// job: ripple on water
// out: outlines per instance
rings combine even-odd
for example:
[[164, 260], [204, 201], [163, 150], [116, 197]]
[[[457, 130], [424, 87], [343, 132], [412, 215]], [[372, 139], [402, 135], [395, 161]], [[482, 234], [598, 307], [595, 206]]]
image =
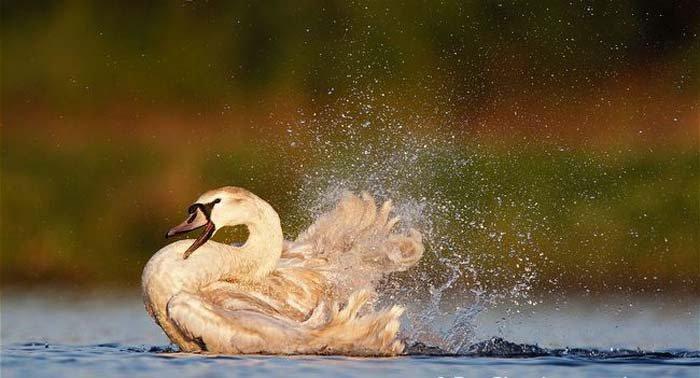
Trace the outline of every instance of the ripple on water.
[[661, 373], [679, 377], [696, 376], [700, 365], [700, 351], [681, 350], [651, 351], [623, 349], [603, 350], [579, 348], [550, 349], [528, 344], [516, 344], [497, 337], [468, 346], [466, 353], [460, 355], [452, 354], [438, 348], [416, 343], [409, 347], [407, 356], [392, 358], [359, 358], [339, 356], [233, 356], [178, 353], [176, 347], [165, 345], [129, 345], [114, 343], [81, 346], [30, 342], [9, 345], [2, 348], [2, 377], [46, 376], [57, 377], [67, 376], [96, 375], [107, 377], [128, 374], [136, 376], [173, 375], [187, 377], [205, 374], [214, 376], [235, 374], [248, 376], [277, 375], [284, 371], [288, 375], [317, 376], [357, 376], [374, 375], [451, 376], [519, 376], [528, 375], [555, 376], [571, 372], [566, 370], [576, 366], [578, 373], [594, 375], [613, 375], [656, 376]]

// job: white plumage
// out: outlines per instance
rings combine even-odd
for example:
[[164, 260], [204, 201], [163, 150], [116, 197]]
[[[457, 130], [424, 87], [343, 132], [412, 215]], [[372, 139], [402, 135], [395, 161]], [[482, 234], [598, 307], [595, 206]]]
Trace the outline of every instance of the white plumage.
[[[375, 285], [384, 274], [409, 268], [421, 258], [423, 249], [420, 233], [414, 229], [404, 234], [392, 231], [399, 218], [390, 218], [391, 202], [386, 202], [378, 209], [374, 199], [365, 193], [360, 197], [347, 193], [333, 210], [323, 215], [293, 242], [284, 240], [278, 215], [269, 204], [245, 189], [226, 187], [204, 193], [190, 209], [190, 217], [185, 223], [172, 229], [168, 236], [204, 227], [204, 233], [196, 240], [181, 240], [165, 246], [152, 257], [144, 269], [142, 280], [146, 309], [174, 343], [187, 352], [297, 354], [395, 355], [402, 352], [404, 345], [396, 338], [403, 307], [395, 306], [374, 311], [366, 304], [373, 297]], [[249, 238], [243, 246], [237, 247], [208, 240], [219, 228], [244, 224], [249, 228]]]

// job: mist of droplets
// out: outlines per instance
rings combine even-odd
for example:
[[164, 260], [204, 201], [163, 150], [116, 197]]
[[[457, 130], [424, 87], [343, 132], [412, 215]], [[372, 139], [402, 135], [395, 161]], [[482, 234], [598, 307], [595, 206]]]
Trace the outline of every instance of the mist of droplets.
[[[288, 136], [283, 147], [300, 162], [296, 169], [302, 184], [297, 196], [298, 214], [310, 214], [307, 224], [322, 212], [331, 208], [344, 191], [367, 191], [379, 200], [392, 199], [404, 229], [415, 228], [423, 234], [426, 253], [418, 265], [408, 271], [388, 277], [381, 286], [381, 303], [407, 305], [403, 334], [410, 341], [419, 341], [457, 352], [471, 341], [476, 317], [486, 306], [508, 302], [516, 312], [522, 306], [535, 306], [538, 300], [531, 298], [531, 290], [538, 277], [537, 269], [546, 259], [542, 253], [533, 253], [537, 248], [526, 223], [516, 224], [515, 219], [507, 232], [494, 221], [499, 206], [506, 207], [511, 200], [498, 192], [498, 185], [481, 178], [484, 156], [477, 156], [481, 164], [476, 164], [474, 154], [484, 154], [465, 147], [465, 135], [452, 125], [449, 114], [437, 112], [429, 105], [406, 111], [389, 107], [387, 98], [397, 94], [365, 89], [340, 99], [319, 111], [308, 113], [299, 109], [298, 119], [286, 125]], [[460, 198], [464, 193], [473, 193], [469, 198]]]

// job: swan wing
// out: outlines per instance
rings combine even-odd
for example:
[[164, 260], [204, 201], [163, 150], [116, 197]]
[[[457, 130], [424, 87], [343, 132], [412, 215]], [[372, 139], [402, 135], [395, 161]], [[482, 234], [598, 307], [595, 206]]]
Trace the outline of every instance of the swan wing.
[[329, 304], [333, 299], [327, 289], [327, 279], [320, 271], [301, 266], [291, 265], [284, 267], [279, 267], [274, 271], [263, 281], [252, 283], [233, 281], [219, 281], [202, 288], [201, 293], [208, 301], [226, 309], [249, 309], [273, 316], [285, 317], [297, 321], [306, 321], [323, 300]]
[[359, 196], [349, 193], [344, 194], [333, 210], [322, 215], [305, 231], [300, 234], [294, 242], [287, 242], [282, 257], [289, 264], [295, 262], [303, 266], [312, 265], [330, 275], [335, 286], [335, 291], [346, 295], [360, 288], [374, 287], [378, 280], [386, 273], [405, 270], [414, 265], [422, 256], [424, 249], [421, 234], [413, 228], [401, 233], [395, 229], [400, 217], [392, 216], [392, 204], [389, 200], [378, 206], [372, 196], [365, 192]]
[[240, 354], [259, 353], [282, 354], [337, 353], [357, 355], [394, 355], [402, 352], [404, 346], [396, 337], [399, 327], [399, 318], [404, 310], [397, 306], [359, 316], [359, 311], [369, 299], [369, 292], [361, 291], [350, 296], [347, 304], [341, 311], [335, 303], [328, 314], [317, 315], [314, 310], [313, 322], [298, 322], [284, 317], [272, 315], [252, 309], [250, 303], [238, 303], [242, 306], [222, 306], [212, 301], [212, 294], [182, 292], [174, 296], [168, 303], [168, 313], [170, 318], [187, 338], [194, 341], [205, 351], [216, 353]]
[[[204, 351], [235, 354], [248, 353], [261, 353], [267, 351], [277, 353], [293, 353], [304, 338], [302, 330], [295, 326], [293, 321], [279, 316], [271, 315], [263, 311], [256, 311], [257, 303], [242, 300], [228, 303], [224, 307], [210, 300], [213, 296], [181, 292], [172, 298], [168, 304], [168, 313], [170, 318], [186, 337], [197, 342]], [[240, 304], [240, 308], [235, 307]]]

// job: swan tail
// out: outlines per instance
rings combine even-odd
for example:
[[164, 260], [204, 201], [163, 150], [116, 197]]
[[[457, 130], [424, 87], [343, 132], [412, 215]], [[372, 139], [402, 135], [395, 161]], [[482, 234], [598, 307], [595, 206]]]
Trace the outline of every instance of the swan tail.
[[417, 263], [422, 256], [424, 249], [421, 233], [412, 228], [404, 232], [395, 230], [401, 218], [392, 215], [393, 205], [389, 199], [379, 207], [373, 197], [365, 191], [359, 196], [347, 192], [340, 200], [334, 209], [324, 214], [292, 243], [287, 246], [286, 251], [289, 255], [302, 256], [309, 261], [323, 261], [325, 270], [335, 277], [336, 287], [347, 296], [358, 287], [374, 287], [383, 275], [397, 271], [404, 271]]
[[345, 354], [369, 356], [393, 356], [403, 352], [404, 344], [396, 338], [401, 324], [399, 319], [404, 310], [401, 306], [396, 306], [360, 315], [360, 311], [371, 297], [370, 290], [360, 290], [351, 295], [346, 306], [340, 311], [336, 303], [331, 309], [328, 322], [314, 329], [312, 333], [316, 349], [325, 354]]

